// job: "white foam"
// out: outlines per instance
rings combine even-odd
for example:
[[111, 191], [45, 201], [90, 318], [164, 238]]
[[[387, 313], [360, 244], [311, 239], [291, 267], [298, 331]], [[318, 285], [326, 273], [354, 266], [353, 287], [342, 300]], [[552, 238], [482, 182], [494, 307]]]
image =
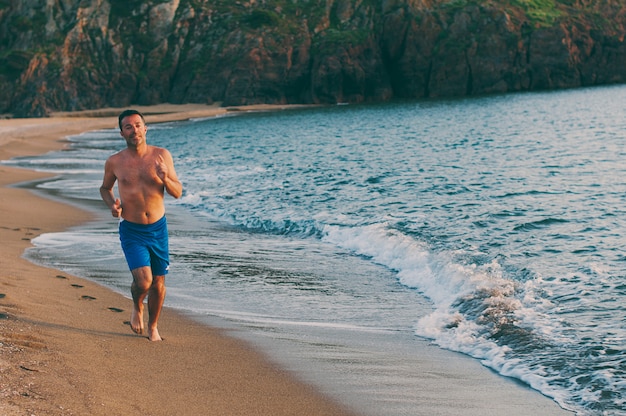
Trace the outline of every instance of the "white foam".
[[[540, 313], [541, 309], [549, 306], [534, 293], [536, 282], [519, 283], [503, 278], [500, 264], [496, 261], [483, 265], [455, 263], [453, 253], [435, 253], [426, 244], [389, 227], [386, 222], [358, 227], [326, 226], [324, 240], [350, 250], [357, 254], [370, 257], [373, 261], [395, 270], [400, 282], [409, 287], [417, 289], [433, 301], [436, 310], [418, 320], [415, 326], [416, 334], [431, 339], [444, 348], [465, 353], [481, 360], [486, 365], [505, 375], [515, 377], [525, 381], [545, 394], [556, 395], [559, 391], [552, 387], [546, 379], [534, 374], [519, 360], [506, 356], [511, 348], [499, 345], [489, 338], [491, 328], [511, 322], [527, 328], [539, 328], [539, 333], [551, 334], [549, 319]], [[460, 310], [464, 307], [469, 308], [465, 313]]]

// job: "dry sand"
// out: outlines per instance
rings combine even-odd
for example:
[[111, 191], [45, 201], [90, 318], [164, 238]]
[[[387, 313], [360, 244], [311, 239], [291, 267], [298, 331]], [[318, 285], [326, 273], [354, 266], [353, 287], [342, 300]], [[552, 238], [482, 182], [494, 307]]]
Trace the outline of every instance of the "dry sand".
[[[51, 269], [34, 265], [20, 257], [32, 238], [42, 233], [59, 231], [89, 220], [90, 214], [69, 206], [39, 197], [26, 190], [6, 186], [43, 177], [40, 173], [0, 166], [0, 235], [2, 242], [2, 255], [0, 259], [0, 415], [341, 415], [350, 413], [272, 364], [263, 356], [241, 341], [226, 336], [220, 331], [199, 324], [169, 309], [164, 311], [159, 327], [166, 341], [152, 344], [144, 337], [133, 334], [127, 324], [131, 306], [128, 299], [95, 283]], [[44, 119], [0, 119], [0, 159], [38, 154], [64, 146], [64, 137], [89, 130], [116, 127], [119, 109], [107, 109], [96, 113], [60, 114]], [[166, 106], [139, 108], [147, 113], [147, 123], [210, 116], [236, 110], [207, 106]], [[245, 109], [263, 110], [277, 107], [260, 106]]]

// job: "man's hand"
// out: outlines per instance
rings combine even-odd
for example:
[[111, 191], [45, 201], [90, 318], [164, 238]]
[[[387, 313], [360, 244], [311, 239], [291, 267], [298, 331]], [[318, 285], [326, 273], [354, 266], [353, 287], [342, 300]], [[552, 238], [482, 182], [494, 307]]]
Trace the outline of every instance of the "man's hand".
[[156, 166], [156, 172], [158, 177], [164, 182], [167, 177], [168, 173], [168, 168], [162, 155], [159, 155], [156, 160], [155, 162]]
[[155, 159], [155, 168], [157, 177], [161, 180], [165, 190], [167, 193], [175, 198], [181, 198], [183, 188], [176, 174], [171, 155], [167, 150], [163, 149], [161, 154], [160, 152]]
[[119, 198], [115, 200], [115, 201], [111, 208], [111, 210], [113, 217], [119, 218], [121, 216], [122, 210], [121, 202]]

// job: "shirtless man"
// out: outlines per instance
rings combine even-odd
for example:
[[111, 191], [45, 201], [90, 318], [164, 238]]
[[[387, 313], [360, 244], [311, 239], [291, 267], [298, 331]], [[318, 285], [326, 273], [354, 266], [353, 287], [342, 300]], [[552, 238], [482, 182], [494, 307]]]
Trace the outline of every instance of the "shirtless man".
[[[164, 198], [165, 191], [174, 198], [179, 198], [182, 194], [182, 185], [178, 178], [174, 168], [172, 156], [168, 150], [146, 144], [147, 129], [143, 115], [135, 110], [126, 110], [119, 115], [120, 134], [126, 140], [127, 148], [109, 157], [105, 164], [103, 181], [100, 190], [101, 197], [110, 209], [113, 217], [120, 218], [119, 232], [121, 244], [133, 278], [131, 289], [133, 301], [133, 310], [131, 314], [131, 329], [138, 334], [144, 334], [143, 307], [144, 300], [147, 296], [149, 318], [147, 335], [150, 341], [161, 341], [157, 326], [166, 291], [164, 282], [169, 266], [169, 256], [167, 226], [165, 215]], [[118, 184], [119, 200], [114, 196], [113, 188], [116, 180]]]

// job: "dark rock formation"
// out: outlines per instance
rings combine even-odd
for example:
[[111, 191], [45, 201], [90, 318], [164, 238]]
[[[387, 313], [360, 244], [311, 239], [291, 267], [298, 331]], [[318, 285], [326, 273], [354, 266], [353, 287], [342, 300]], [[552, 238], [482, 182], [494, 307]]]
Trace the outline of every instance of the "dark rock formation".
[[221, 102], [225, 105], [264, 103], [326, 103], [379, 101], [394, 98], [444, 97], [587, 86], [626, 82], [626, 7], [618, 0], [491, 0], [309, 0], [0, 0], [0, 113], [12, 113], [16, 116], [44, 116], [53, 111], [67, 111], [136, 104]]

